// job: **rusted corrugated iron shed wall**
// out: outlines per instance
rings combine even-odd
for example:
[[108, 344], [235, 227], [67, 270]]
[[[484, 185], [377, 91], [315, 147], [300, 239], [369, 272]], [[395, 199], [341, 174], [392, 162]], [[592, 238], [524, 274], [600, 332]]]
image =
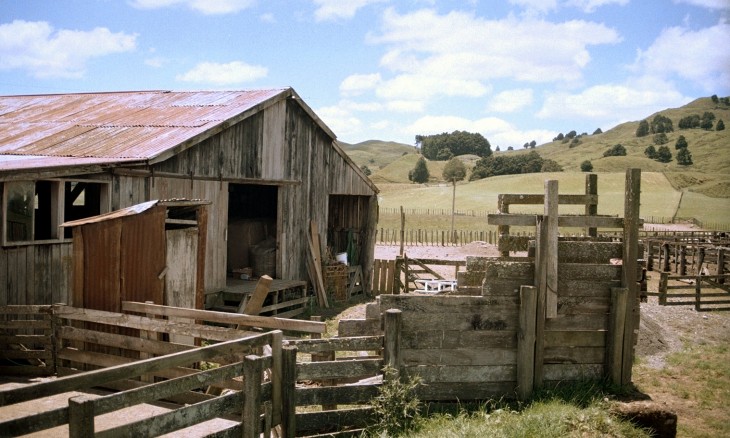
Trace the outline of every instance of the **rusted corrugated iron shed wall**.
[[76, 252], [74, 260], [74, 276], [82, 276], [74, 279], [73, 305], [93, 309], [120, 312], [122, 300], [141, 301], [151, 301], [162, 305], [164, 282], [158, 277], [165, 267], [165, 206], [156, 206], [140, 214], [74, 227], [74, 243], [83, 245], [81, 252]]

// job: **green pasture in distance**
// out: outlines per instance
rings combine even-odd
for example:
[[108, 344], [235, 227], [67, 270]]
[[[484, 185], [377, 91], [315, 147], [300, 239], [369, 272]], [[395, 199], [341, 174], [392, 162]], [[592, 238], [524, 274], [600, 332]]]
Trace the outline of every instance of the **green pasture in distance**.
[[[493, 177], [482, 180], [458, 184], [456, 188], [456, 210], [471, 210], [497, 212], [497, 199], [499, 194], [544, 194], [545, 180], [557, 179], [559, 194], [585, 194], [585, 173], [561, 173], [539, 173]], [[428, 209], [451, 209], [452, 197], [452, 185], [445, 183], [429, 185], [402, 184], [396, 185], [382, 185], [379, 197], [379, 203], [382, 208]], [[673, 188], [661, 173], [647, 172], [642, 174], [640, 216], [672, 217], [681, 198], [680, 193]], [[599, 201], [598, 214], [624, 216], [625, 172], [617, 173], [598, 173], [598, 185]], [[542, 213], [543, 205], [534, 206], [511, 206], [510, 213]], [[581, 206], [561, 206], [560, 210], [561, 214], [581, 214], [585, 209]]]
[[693, 217], [702, 221], [703, 223], [730, 224], [730, 198], [712, 198], [702, 194], [689, 191], [685, 191], [676, 217]]

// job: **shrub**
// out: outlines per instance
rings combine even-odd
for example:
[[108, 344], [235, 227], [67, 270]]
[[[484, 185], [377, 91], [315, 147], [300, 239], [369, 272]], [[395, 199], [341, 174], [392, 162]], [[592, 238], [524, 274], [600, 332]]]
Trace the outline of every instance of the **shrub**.
[[379, 394], [373, 399], [372, 404], [377, 422], [372, 428], [375, 432], [384, 433], [388, 436], [398, 436], [405, 432], [414, 428], [416, 422], [420, 417], [421, 403], [415, 392], [422, 382], [420, 377], [416, 376], [406, 379], [400, 379], [396, 370], [387, 366], [383, 371], [384, 383], [378, 388]]
[[582, 162], [580, 168], [582, 172], [592, 172], [593, 170], [593, 166], [591, 162], [592, 161], [586, 160]]

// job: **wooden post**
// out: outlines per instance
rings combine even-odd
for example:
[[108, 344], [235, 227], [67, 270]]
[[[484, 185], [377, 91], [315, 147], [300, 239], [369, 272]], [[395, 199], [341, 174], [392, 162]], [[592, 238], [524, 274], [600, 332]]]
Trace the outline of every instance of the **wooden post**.
[[647, 261], [647, 271], [653, 271], [654, 260], [653, 259], [653, 249], [654, 245], [652, 240], [647, 239], [646, 241]]
[[660, 273], [660, 277], [658, 285], [659, 298], [658, 299], [660, 305], [667, 305], [667, 300], [668, 280], [669, 272], [664, 271]]
[[402, 312], [398, 309], [389, 309], [385, 311], [384, 330], [384, 365], [394, 370], [399, 377], [401, 373], [400, 339], [402, 322]]
[[94, 418], [94, 409], [93, 398], [88, 395], [82, 395], [69, 398], [68, 402], [69, 430], [69, 438], [93, 438], [95, 433]]
[[404, 295], [409, 293], [409, 264], [407, 254], [403, 253], [404, 272], [404, 276], [403, 291]]
[[534, 387], [538, 388], [542, 387], [543, 379], [544, 345], [544, 337], [546, 308], [545, 265], [544, 261], [547, 255], [547, 220], [542, 216], [536, 216], [536, 236], [535, 265], [535, 285], [537, 289], [535, 353], [534, 362]]
[[663, 260], [663, 262], [661, 266], [661, 270], [665, 272], [669, 272], [670, 270], [669, 253], [669, 244], [665, 242], [662, 246]]
[[535, 343], [536, 314], [537, 308], [537, 288], [533, 286], [521, 286], [520, 291], [520, 303], [519, 326], [517, 352], [517, 389], [519, 400], [527, 400], [532, 394], [534, 383]]
[[679, 253], [679, 275], [687, 275], [686, 260], [686, 245], [682, 244], [680, 244]]
[[697, 255], [696, 272], [697, 276], [703, 275], [702, 274], [702, 265], [704, 264], [705, 254], [705, 247], [700, 247], [698, 248]]
[[639, 309], [637, 300], [638, 240], [638, 232], [640, 220], [639, 212], [640, 206], [641, 169], [628, 169], [626, 173], [624, 217], [622, 271], [622, 287], [628, 289], [623, 346], [621, 385], [628, 385], [632, 379], [634, 336], [635, 322], [634, 318]]
[[699, 312], [700, 310], [701, 312], [701, 285], [702, 279], [699, 273], [696, 277], [695, 282], [695, 310]]
[[725, 260], [724, 249], [717, 247], [717, 267], [716, 274], [719, 276], [716, 281], [720, 284], [725, 284], [725, 278], [720, 276], [725, 275], [725, 268], [724, 270]]
[[244, 358], [244, 404], [242, 412], [242, 420], [241, 429], [243, 438], [258, 438], [260, 433], [260, 417], [261, 395], [262, 371], [262, 358], [254, 355], [249, 355]]
[[610, 379], [613, 384], [622, 385], [623, 360], [625, 323], [628, 292], [628, 288], [611, 288], [611, 303], [610, 324], [607, 342], [607, 365], [606, 376]]
[[[500, 194], [498, 197], [498, 213], [509, 213], [509, 205], [504, 195]], [[496, 239], [497, 241], [497, 245], [499, 246], [501, 238], [504, 236], [508, 236], [510, 228], [508, 225], [499, 225], [497, 231], [498, 235]], [[509, 257], [509, 251], [500, 251], [501, 257]]]
[[[311, 358], [312, 362], [329, 361], [335, 361], [335, 351], [327, 351], [329, 352], [317, 353], [313, 353]], [[320, 383], [325, 386], [333, 386], [336, 382], [330, 378], [325, 380], [321, 380]], [[337, 405], [322, 405], [322, 410], [337, 410]], [[319, 333], [312, 333], [310, 336], [311, 339], [321, 339], [322, 335]], [[322, 321], [322, 316], [312, 316], [309, 318], [313, 321]]]
[[[598, 193], [598, 189], [597, 184], [598, 179], [596, 174], [590, 173], [586, 175], [585, 188], [585, 195], [594, 195], [597, 197]], [[587, 203], [585, 207], [585, 216], [596, 216], [598, 208], [597, 202], [595, 203]], [[586, 235], [590, 237], [597, 237], [597, 227], [586, 227]]]
[[297, 370], [296, 365], [297, 348], [293, 346], [284, 346], [282, 349], [282, 388], [281, 409], [282, 417], [281, 421], [282, 437], [287, 438], [294, 438], [296, 433], [296, 386]]
[[404, 270], [404, 261], [402, 255], [397, 255], [395, 262], [395, 272], [394, 274], [395, 278], [393, 292], [394, 295], [399, 295], [403, 286], [401, 279], [402, 274]]
[[404, 211], [403, 206], [400, 206], [400, 220], [401, 218], [400, 225], [400, 250], [399, 254], [402, 255], [404, 254], [404, 249], [405, 227], [405, 215]]
[[558, 236], [559, 232], [558, 225], [558, 208], [559, 204], [558, 185], [558, 180], [550, 180], [545, 182], [545, 198], [544, 213], [547, 219], [547, 253], [544, 262], [545, 266], [546, 308], [546, 318], [557, 318], [558, 293]]
[[281, 420], [282, 377], [282, 356], [283, 334], [282, 330], [276, 330], [271, 332], [272, 366], [271, 371], [272, 393], [271, 397], [272, 401], [271, 405], [272, 409], [272, 419], [275, 424], [280, 424]]

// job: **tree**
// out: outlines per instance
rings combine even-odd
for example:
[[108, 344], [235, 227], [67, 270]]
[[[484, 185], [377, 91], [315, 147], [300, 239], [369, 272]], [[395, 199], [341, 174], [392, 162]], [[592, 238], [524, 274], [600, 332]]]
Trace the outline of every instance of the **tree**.
[[646, 120], [642, 120], [639, 124], [639, 125], [636, 131], [636, 137], [643, 137], [649, 134], [649, 125], [647, 121]]
[[451, 230], [452, 237], [454, 232], [455, 199], [456, 182], [464, 180], [466, 176], [466, 168], [463, 162], [457, 158], [452, 158], [445, 166], [442, 173], [443, 178], [447, 181], [452, 183], [453, 187], [452, 196], [452, 207]]
[[616, 144], [611, 148], [604, 152], [603, 156], [605, 157], [614, 156], [625, 156], [626, 154], [626, 150], [624, 146], [620, 144]]
[[715, 117], [714, 113], [710, 112], [704, 112], [702, 116], [700, 124], [700, 128], [701, 128], [705, 130], [711, 130], [713, 127], [713, 122], [714, 124]]
[[663, 145], [658, 148], [656, 156], [656, 160], [660, 162], [667, 163], [672, 161], [672, 156], [671, 152], [667, 146]]
[[649, 145], [645, 150], [644, 152], [645, 156], [646, 156], [651, 159], [656, 159], [657, 155], [657, 153], [656, 149], [654, 145]]
[[676, 159], [678, 164], [684, 166], [693, 164], [691, 153], [689, 152], [688, 148], [684, 147], [686, 148], [681, 148], [677, 153]]
[[656, 115], [652, 121], [650, 125], [650, 129], [651, 133], [662, 133], [673, 132], [673, 125], [672, 121], [668, 117], [661, 115]]
[[711, 99], [713, 103], [718, 104], [719, 100], [717, 95], [715, 94], [711, 96]]
[[409, 173], [409, 180], [419, 184], [427, 182], [430, 176], [426, 161], [423, 156], [419, 158], [414, 168]]
[[664, 144], [668, 143], [669, 140], [666, 134], [662, 132], [654, 135], [653, 140], [654, 144], [658, 146]]
[[592, 172], [593, 170], [593, 166], [591, 162], [592, 161], [586, 160], [581, 163], [580, 168], [582, 172]]
[[423, 155], [430, 160], [447, 160], [452, 157], [467, 154], [473, 154], [482, 157], [486, 157], [492, 154], [491, 146], [488, 140], [479, 133], [471, 133], [464, 131], [454, 131], [451, 133], [446, 133], [424, 136], [417, 136], [421, 141], [421, 150]]
[[370, 176], [372, 173], [368, 166], [366, 165], [362, 165], [360, 168], [366, 176]]
[[682, 135], [680, 135], [677, 140], [675, 144], [675, 149], [680, 149], [687, 148], [688, 146], [688, 144], [684, 136]]
[[578, 133], [574, 130], [572, 130], [566, 134], [565, 137], [565, 138], [570, 139], [574, 138], [577, 134]]
[[592, 135], [602, 134], [603, 132], [600, 127], [598, 128], [594, 131]]
[[719, 119], [715, 127], [716, 131], [721, 131], [725, 129], [725, 127], [724, 123], [722, 119]]
[[535, 140], [532, 140], [529, 144], [530, 148], [535, 148], [537, 144]]
[[553, 141], [557, 141], [562, 140], [564, 139], [564, 135], [561, 133], [559, 133], [554, 139], [553, 137]]

